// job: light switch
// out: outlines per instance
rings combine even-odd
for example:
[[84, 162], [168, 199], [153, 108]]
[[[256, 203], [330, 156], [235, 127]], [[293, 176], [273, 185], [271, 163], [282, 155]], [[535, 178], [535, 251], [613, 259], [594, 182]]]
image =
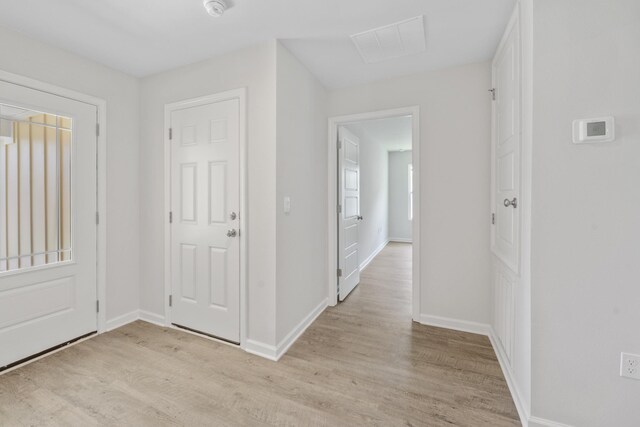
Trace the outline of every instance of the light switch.
[[284, 209], [283, 209], [285, 214], [289, 214], [291, 210], [291, 199], [289, 196], [285, 196], [284, 199]]

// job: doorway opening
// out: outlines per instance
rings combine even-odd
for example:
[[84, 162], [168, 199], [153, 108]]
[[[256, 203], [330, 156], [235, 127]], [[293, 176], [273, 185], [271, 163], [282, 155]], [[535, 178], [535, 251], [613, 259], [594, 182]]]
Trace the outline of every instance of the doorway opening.
[[334, 305], [346, 299], [362, 280], [377, 280], [384, 275], [384, 263], [392, 260], [396, 267], [400, 263], [406, 270], [407, 281], [403, 281], [411, 298], [410, 311], [414, 320], [418, 319], [420, 311], [419, 274], [419, 231], [420, 227], [419, 182], [419, 107], [409, 107], [398, 109], [331, 118], [329, 122], [329, 277], [329, 304]]

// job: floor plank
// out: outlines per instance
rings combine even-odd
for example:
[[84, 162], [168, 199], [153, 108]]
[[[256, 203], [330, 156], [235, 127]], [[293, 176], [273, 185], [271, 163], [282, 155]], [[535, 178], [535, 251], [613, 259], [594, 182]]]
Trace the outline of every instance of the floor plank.
[[71, 426], [114, 425], [159, 426], [182, 425], [196, 426], [203, 425], [351, 426], [356, 425], [406, 426], [518, 426], [518, 416], [489, 340], [482, 336], [416, 324], [411, 321], [411, 248], [409, 244], [391, 243], [362, 273], [361, 283], [343, 303], [324, 312], [277, 364], [232, 347], [176, 330], [163, 328], [139, 321], [86, 341], [0, 376], [0, 425], [15, 426], [49, 425]]

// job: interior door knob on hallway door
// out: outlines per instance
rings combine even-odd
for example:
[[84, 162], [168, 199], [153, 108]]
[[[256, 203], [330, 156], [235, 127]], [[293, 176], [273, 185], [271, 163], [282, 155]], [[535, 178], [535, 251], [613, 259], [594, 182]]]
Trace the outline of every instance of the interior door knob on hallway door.
[[504, 202], [504, 206], [507, 207], [513, 207], [514, 209], [517, 208], [517, 198], [514, 197], [513, 200], [505, 199]]

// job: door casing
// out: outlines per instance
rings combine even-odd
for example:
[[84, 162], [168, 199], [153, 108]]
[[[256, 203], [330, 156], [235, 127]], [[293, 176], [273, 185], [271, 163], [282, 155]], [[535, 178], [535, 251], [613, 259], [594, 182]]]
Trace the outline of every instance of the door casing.
[[97, 122], [99, 131], [97, 135], [97, 204], [96, 209], [97, 219], [97, 243], [96, 254], [97, 258], [96, 279], [98, 305], [99, 309], [97, 313], [97, 333], [106, 332], [107, 328], [106, 310], [107, 306], [106, 295], [106, 260], [107, 246], [106, 242], [107, 232], [107, 203], [106, 194], [107, 178], [106, 167], [107, 149], [106, 145], [107, 137], [107, 124], [106, 109], [107, 105], [105, 100], [34, 79], [0, 70], [0, 80], [9, 83], [40, 91], [56, 96], [62, 97], [95, 106], [97, 110]]
[[328, 216], [328, 301], [330, 306], [335, 306], [337, 302], [337, 288], [338, 284], [337, 271], [338, 246], [337, 206], [338, 166], [337, 162], [338, 150], [337, 144], [339, 126], [355, 122], [405, 116], [412, 116], [412, 152], [414, 168], [414, 211], [412, 225], [412, 259], [412, 317], [413, 321], [419, 321], [421, 311], [420, 300], [420, 191], [420, 106], [410, 106], [395, 109], [376, 111], [350, 115], [331, 117], [328, 121], [329, 128], [328, 137], [328, 197], [327, 202]]
[[[247, 191], [247, 147], [246, 126], [247, 106], [246, 102], [247, 94], [246, 87], [173, 103], [165, 104], [164, 132], [164, 205], [165, 209], [164, 218], [165, 227], [164, 232], [164, 259], [165, 313], [164, 326], [172, 328], [178, 328], [172, 324], [169, 297], [171, 293], [171, 229], [169, 213], [171, 209], [171, 145], [169, 130], [171, 123], [171, 111], [234, 99], [239, 99], [239, 124], [240, 130], [239, 134], [240, 168], [240, 226], [239, 230], [240, 248], [240, 348], [245, 348], [247, 332], [247, 292], [246, 288], [247, 278]], [[225, 341], [210, 338], [214, 341], [236, 346]], [[183, 329], [178, 330], [189, 332]]]

